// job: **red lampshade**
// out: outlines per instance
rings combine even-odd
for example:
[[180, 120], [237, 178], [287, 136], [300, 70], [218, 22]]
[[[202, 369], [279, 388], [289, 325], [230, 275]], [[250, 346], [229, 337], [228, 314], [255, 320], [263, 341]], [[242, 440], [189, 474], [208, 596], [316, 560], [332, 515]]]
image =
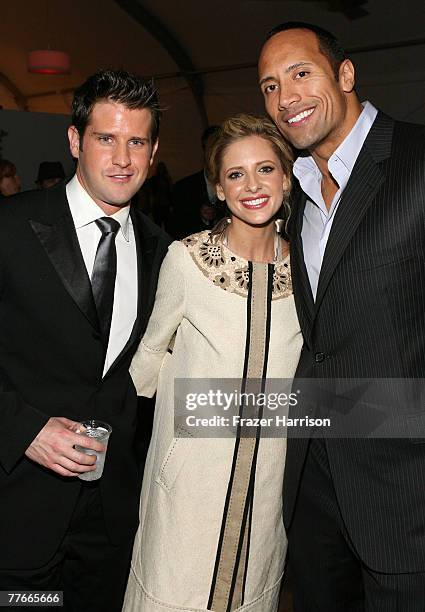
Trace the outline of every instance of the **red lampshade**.
[[70, 55], [65, 52], [53, 50], [35, 50], [28, 53], [28, 71], [32, 73], [48, 75], [55, 75], [70, 74]]

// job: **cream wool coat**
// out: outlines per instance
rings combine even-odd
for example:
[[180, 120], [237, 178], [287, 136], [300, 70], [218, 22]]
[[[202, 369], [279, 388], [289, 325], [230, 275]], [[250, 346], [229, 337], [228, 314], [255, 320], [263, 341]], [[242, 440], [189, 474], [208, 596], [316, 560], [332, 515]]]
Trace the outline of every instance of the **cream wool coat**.
[[[174, 378], [230, 378], [241, 379], [247, 357], [246, 342], [248, 327], [247, 304], [250, 279], [248, 262], [237, 256], [221, 243], [210, 244], [207, 231], [171, 245], [162, 265], [154, 309], [146, 331], [132, 364], [131, 373], [139, 395], [151, 396], [158, 390], [152, 439], [147, 459], [141, 497], [140, 524], [135, 541], [130, 574], [123, 610], [127, 612], [204, 611], [208, 609], [221, 610], [219, 603], [209, 608], [221, 529], [226, 511], [226, 501], [235, 450], [235, 439], [183, 437], [174, 432]], [[277, 608], [287, 545], [282, 518], [282, 486], [286, 447], [285, 438], [260, 438], [258, 454], [252, 469], [255, 474], [255, 486], [250, 508], [249, 541], [244, 567], [243, 598], [230, 609], [251, 612], [274, 612]], [[293, 300], [289, 264], [287, 259], [271, 268], [273, 288], [269, 320], [267, 378], [293, 378], [302, 342]], [[172, 354], [166, 351], [171, 339], [177, 330]], [[263, 267], [267, 275], [267, 264], [253, 264]]]

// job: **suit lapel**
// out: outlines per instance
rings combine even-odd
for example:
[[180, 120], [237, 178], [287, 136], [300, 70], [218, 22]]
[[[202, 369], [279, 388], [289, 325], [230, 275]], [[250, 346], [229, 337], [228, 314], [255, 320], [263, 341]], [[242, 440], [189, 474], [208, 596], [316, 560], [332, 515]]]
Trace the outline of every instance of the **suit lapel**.
[[141, 213], [132, 207], [130, 213], [133, 225], [136, 244], [137, 258], [138, 282], [138, 296], [137, 317], [132, 329], [130, 336], [126, 344], [109, 369], [105, 376], [109, 376], [134, 345], [134, 343], [139, 342], [146, 325], [147, 318], [150, 312], [150, 303], [153, 298], [151, 288], [154, 259], [158, 240], [158, 236], [151, 234], [144, 224]]
[[90, 280], [85, 265], [79, 244], [73, 221], [66, 198], [65, 185], [61, 190], [49, 193], [48, 198], [48, 211], [54, 210], [54, 213], [61, 213], [48, 222], [29, 218], [29, 224], [40, 242], [54, 268], [68, 293], [92, 325], [97, 328], [98, 322], [96, 310], [93, 298]]
[[301, 232], [304, 212], [306, 201], [306, 196], [299, 188], [294, 198], [293, 212], [294, 216], [294, 232], [291, 238], [290, 244], [291, 248], [291, 268], [295, 298], [301, 327], [307, 342], [310, 335], [314, 311], [314, 303], [309, 280], [304, 260]]
[[[67, 202], [65, 186], [54, 188], [46, 193], [46, 205], [44, 210], [40, 211], [37, 219], [29, 219], [29, 223], [65, 288], [70, 296], [93, 326], [99, 330], [97, 314], [92, 292], [91, 284], [80, 248], [71, 213]], [[154, 263], [158, 240], [158, 235], [152, 234], [139, 211], [132, 208], [130, 212], [133, 225], [136, 244], [138, 277], [138, 296], [137, 317], [128, 341], [107, 372], [106, 377], [110, 374], [133, 346], [139, 341], [144, 330], [154, 297], [152, 283], [154, 272]]]
[[138, 316], [136, 324], [135, 335], [138, 341], [142, 332], [144, 332], [151, 309], [151, 303], [153, 302], [155, 295], [152, 291], [152, 281], [154, 273], [154, 263], [158, 242], [158, 235], [152, 234], [144, 222], [142, 215], [138, 210], [132, 210], [131, 215], [135, 230], [136, 243], [137, 249], [139, 287], [138, 288]]
[[317, 313], [330, 281], [347, 247], [373, 200], [376, 193], [385, 179], [385, 175], [379, 162], [390, 156], [393, 127], [394, 123], [391, 119], [379, 113], [367, 137], [355, 164], [347, 185], [343, 193], [332, 227], [327, 244], [320, 274], [314, 312]]

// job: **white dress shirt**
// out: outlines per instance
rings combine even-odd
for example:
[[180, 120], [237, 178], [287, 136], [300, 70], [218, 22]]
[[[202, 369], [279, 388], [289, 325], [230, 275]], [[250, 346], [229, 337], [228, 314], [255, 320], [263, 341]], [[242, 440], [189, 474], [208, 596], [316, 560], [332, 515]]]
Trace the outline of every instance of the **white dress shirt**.
[[322, 175], [313, 157], [299, 157], [295, 162], [293, 171], [307, 197], [303, 218], [302, 239], [304, 258], [314, 300], [316, 297], [317, 289], [322, 262], [332, 225], [343, 191], [347, 184], [357, 158], [377, 114], [377, 110], [370, 102], [364, 102], [363, 110], [349, 134], [328, 160], [328, 168], [330, 173], [339, 187], [328, 210], [324, 201], [321, 190]]
[[[114, 295], [114, 301], [110, 333], [103, 374], [105, 374], [127, 343], [137, 316], [138, 286], [137, 254], [134, 230], [129, 212], [131, 206], [127, 206], [110, 216], [120, 223], [121, 228], [116, 236], [117, 272]], [[75, 175], [66, 187], [67, 197], [84, 261], [90, 278], [92, 274], [96, 252], [101, 236], [101, 232], [95, 222], [99, 218], [107, 216], [84, 189]]]

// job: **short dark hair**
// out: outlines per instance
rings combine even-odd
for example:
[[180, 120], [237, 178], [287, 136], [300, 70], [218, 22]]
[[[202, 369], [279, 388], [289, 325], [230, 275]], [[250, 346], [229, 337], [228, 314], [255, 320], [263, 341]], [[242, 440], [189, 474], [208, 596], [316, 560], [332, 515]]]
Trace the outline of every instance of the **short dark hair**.
[[75, 91], [71, 109], [72, 115], [72, 122], [82, 139], [94, 106], [98, 101], [110, 101], [122, 104], [129, 109], [148, 109], [151, 113], [152, 120], [151, 127], [151, 139], [153, 144], [158, 137], [161, 114], [158, 98], [158, 94], [152, 80], [148, 81], [141, 77], [123, 70], [115, 70], [110, 69], [99, 71], [92, 75], [79, 87]]
[[345, 50], [337, 38], [330, 32], [319, 26], [305, 22], [295, 21], [290, 21], [279, 24], [270, 30], [266, 36], [266, 41], [278, 33], [294, 29], [302, 29], [310, 31], [315, 34], [318, 41], [318, 45], [321, 52], [329, 61], [334, 73], [336, 79], [339, 80], [339, 69], [342, 62], [347, 58]]
[[207, 144], [210, 137], [217, 132], [221, 128], [217, 125], [210, 125], [206, 128], [205, 128], [202, 134], [201, 139], [201, 144], [203, 149], [205, 150]]

